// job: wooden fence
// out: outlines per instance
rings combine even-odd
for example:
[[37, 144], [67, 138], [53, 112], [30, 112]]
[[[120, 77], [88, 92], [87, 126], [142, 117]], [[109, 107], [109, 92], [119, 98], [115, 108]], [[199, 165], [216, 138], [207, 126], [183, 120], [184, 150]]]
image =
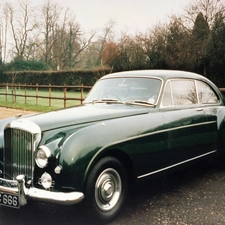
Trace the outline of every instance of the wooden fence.
[[[80, 105], [84, 99], [84, 90], [88, 90], [88, 91], [93, 87], [91, 86], [86, 86], [82, 85], [78, 86], [68, 86], [66, 85], [62, 86], [50, 85], [52, 84], [46, 85], [41, 85], [35, 84], [37, 85], [32, 85], [22, 84], [24, 85], [18, 84], [14, 85], [6, 84], [0, 84], [0, 96], [5, 96], [5, 101], [9, 101], [8, 97], [11, 96], [12, 102], [15, 103], [17, 102], [17, 97], [24, 97], [24, 101], [25, 105], [27, 102], [27, 98], [34, 98], [36, 102], [36, 105], [38, 105], [38, 100], [41, 99], [48, 99], [48, 105], [52, 107], [52, 101], [53, 99], [58, 100], [62, 100], [63, 102], [64, 108], [66, 108], [67, 104], [66, 102], [70, 100], [79, 101], [80, 101]], [[59, 90], [63, 89], [63, 97], [58, 97], [52, 96], [52, 90], [54, 89]], [[80, 92], [80, 96], [79, 98], [75, 97], [69, 97], [67, 96], [68, 90], [71, 91], [71, 90], [75, 90], [76, 92]], [[42, 89], [48, 90], [48, 96], [45, 96], [39, 95], [39, 90]], [[31, 95], [27, 94], [27, 90], [29, 90], [30, 89], [34, 89], [35, 91], [35, 95]], [[220, 90], [223, 94], [225, 98], [225, 88], [220, 88]], [[18, 95], [17, 90], [23, 90], [23, 94], [19, 93]]]
[[[37, 85], [18, 84], [14, 85], [6, 84], [0, 84], [0, 95], [6, 96], [5, 97], [5, 101], [8, 101], [8, 97], [11, 96], [12, 102], [15, 103], [17, 102], [17, 97], [24, 97], [24, 103], [27, 103], [27, 98], [34, 98], [36, 101], [36, 105], [38, 105], [38, 100], [41, 99], [48, 99], [48, 105], [52, 107], [52, 100], [54, 99], [58, 100], [62, 100], [64, 104], [64, 108], [66, 108], [66, 102], [69, 100], [80, 101], [81, 105], [84, 98], [84, 90], [88, 90], [88, 91], [93, 87], [91, 86], [86, 86], [82, 85], [78, 86], [68, 86], [66, 85], [62, 86], [50, 85], [52, 84], [46, 85], [41, 85], [35, 84]], [[76, 92], [80, 92], [80, 97], [69, 97], [67, 96], [68, 90], [71, 91], [71, 90], [75, 90]], [[63, 97], [58, 97], [52, 96], [53, 90], [52, 92], [53, 89], [58, 90], [63, 90]], [[39, 95], [39, 90], [41, 89], [48, 90], [48, 96]], [[27, 94], [27, 90], [35, 90], [35, 95], [31, 95]], [[17, 90], [24, 90], [22, 95], [21, 92], [18, 95]]]

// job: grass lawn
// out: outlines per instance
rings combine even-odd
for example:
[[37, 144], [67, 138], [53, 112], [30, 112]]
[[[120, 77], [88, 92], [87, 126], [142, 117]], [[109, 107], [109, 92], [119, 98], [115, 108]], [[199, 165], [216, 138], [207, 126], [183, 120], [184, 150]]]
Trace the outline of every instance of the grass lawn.
[[[34, 111], [44, 112], [57, 109], [64, 108], [64, 100], [53, 99], [49, 100], [49, 94], [48, 90], [38, 90], [38, 96], [36, 99], [36, 91], [32, 89], [27, 89], [26, 92], [26, 96], [35, 96], [33, 97], [26, 97], [26, 100], [25, 97], [25, 90], [23, 89], [17, 89], [16, 91], [16, 95], [24, 95], [22, 96], [12, 96], [13, 92], [15, 95], [15, 91], [9, 90], [7, 92], [7, 98], [5, 89], [0, 89], [0, 106], [7, 107], [15, 108]], [[78, 91], [71, 90], [66, 92], [66, 98], [81, 98], [81, 93]], [[51, 95], [51, 97], [56, 98], [64, 98], [64, 92], [59, 90], [52, 90]], [[66, 100], [66, 107], [76, 106], [81, 104], [81, 100]], [[83, 93], [83, 98], [87, 95], [88, 91]], [[45, 98], [40, 98], [42, 97], [47, 97]]]

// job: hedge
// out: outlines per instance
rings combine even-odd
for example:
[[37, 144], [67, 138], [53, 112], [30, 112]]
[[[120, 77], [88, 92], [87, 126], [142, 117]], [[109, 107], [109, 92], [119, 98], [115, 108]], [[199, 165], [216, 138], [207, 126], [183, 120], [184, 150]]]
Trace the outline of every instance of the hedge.
[[93, 86], [94, 83], [101, 77], [109, 73], [110, 73], [110, 69], [95, 69], [91, 70], [81, 70], [59, 71], [21, 71], [5, 72], [0, 75], [0, 83], [14, 83], [31, 84], [33, 85], [38, 83], [40, 85], [45, 85], [49, 84], [56, 85], [80, 85], [82, 84], [86, 86]]

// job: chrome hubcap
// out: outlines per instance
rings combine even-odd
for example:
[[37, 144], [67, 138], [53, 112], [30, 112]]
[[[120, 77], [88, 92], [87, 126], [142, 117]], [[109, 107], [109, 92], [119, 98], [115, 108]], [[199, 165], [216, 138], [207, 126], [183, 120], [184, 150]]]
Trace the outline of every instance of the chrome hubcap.
[[112, 209], [117, 203], [118, 202], [121, 195], [122, 185], [121, 179], [120, 176], [117, 171], [111, 168], [104, 170], [99, 176], [96, 182], [95, 187], [95, 199], [96, 203], [100, 210], [104, 211], [108, 211]]

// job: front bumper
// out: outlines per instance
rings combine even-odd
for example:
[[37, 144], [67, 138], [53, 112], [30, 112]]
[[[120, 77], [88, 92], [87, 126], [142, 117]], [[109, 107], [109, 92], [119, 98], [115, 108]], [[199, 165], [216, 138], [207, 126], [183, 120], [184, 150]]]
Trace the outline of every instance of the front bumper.
[[18, 175], [15, 181], [9, 180], [4, 179], [0, 178], [0, 192], [6, 193], [14, 195], [17, 195], [19, 200], [19, 205], [22, 206], [26, 204], [28, 199], [40, 201], [44, 202], [48, 202], [60, 204], [65, 205], [72, 205], [78, 203], [82, 201], [84, 197], [84, 194], [80, 192], [71, 192], [67, 193], [61, 192], [54, 192], [40, 189], [32, 187], [28, 188], [26, 187], [25, 182], [25, 176], [23, 175]]

